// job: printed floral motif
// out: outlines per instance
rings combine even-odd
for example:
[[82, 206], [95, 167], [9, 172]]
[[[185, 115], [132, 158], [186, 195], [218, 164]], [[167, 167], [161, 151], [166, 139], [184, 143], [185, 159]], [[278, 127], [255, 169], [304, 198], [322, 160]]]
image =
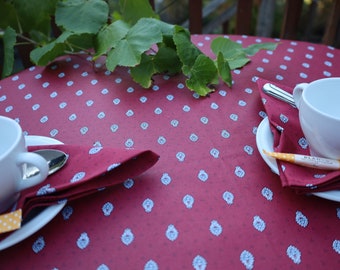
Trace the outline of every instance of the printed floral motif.
[[148, 198], [144, 200], [142, 205], [145, 211], [145, 212], [150, 213], [152, 210], [154, 206], [154, 202], [149, 198]]
[[38, 196], [40, 196], [53, 193], [57, 190], [49, 184], [48, 184], [44, 186], [39, 189], [36, 194]]
[[45, 245], [45, 241], [43, 237], [41, 236], [33, 243], [32, 248], [32, 250], [36, 253], [38, 253], [44, 249]]
[[298, 144], [302, 147], [300, 148], [307, 149], [308, 145], [308, 144], [307, 140], [303, 137], [299, 139], [298, 142]]
[[188, 194], [186, 194], [183, 198], [183, 202], [186, 207], [186, 208], [191, 209], [193, 206], [195, 199], [194, 201], [194, 197]]
[[264, 220], [263, 220], [258, 216], [254, 216], [253, 221], [253, 225], [255, 229], [261, 232], [263, 232], [265, 230], [266, 226], [266, 224]]
[[99, 153], [103, 148], [104, 147], [96, 146], [98, 147], [93, 147], [89, 150], [89, 154], [91, 155]]
[[151, 260], [150, 260], [145, 264], [144, 269], [145, 270], [157, 270], [159, 269], [157, 263], [155, 261]]
[[183, 162], [185, 158], [185, 156], [186, 156], [184, 152], [179, 152], [176, 154], [176, 159], [177, 157], [178, 161]]
[[280, 119], [285, 125], [289, 120], [289, 118], [285, 115], [281, 113], [280, 115]]
[[198, 255], [193, 259], [192, 266], [193, 266], [195, 270], [205, 270], [207, 266], [207, 262], [204, 257], [203, 257], [199, 255]]
[[102, 209], [102, 213], [103, 211], [104, 216], [110, 216], [112, 212], [114, 209], [114, 207], [112, 203], [111, 202], [107, 202], [103, 205]]
[[167, 229], [166, 232], [166, 236], [169, 240], [174, 241], [177, 239], [178, 235], [179, 234], [177, 230], [173, 224], [170, 224]]
[[218, 158], [220, 153], [218, 149], [214, 148], [213, 147], [210, 151], [211, 156], [215, 157], [213, 158]]
[[340, 254], [340, 240], [334, 240], [332, 245], [333, 249], [336, 253]]
[[163, 173], [162, 178], [161, 176], [161, 181], [164, 185], [168, 185], [170, 184], [172, 180], [169, 174], [167, 173]]
[[268, 200], [269, 201], [271, 201], [273, 198], [273, 194], [272, 190], [266, 187], [264, 187], [261, 192], [262, 196]]
[[104, 264], [100, 264], [102, 265], [98, 266], [97, 270], [110, 270], [108, 266]]
[[308, 224], [308, 220], [306, 216], [304, 215], [303, 214], [301, 211], [296, 211], [296, 215], [295, 219], [297, 224], [298, 224], [302, 227], [307, 227]]
[[287, 254], [290, 259], [296, 264], [300, 264], [301, 262], [301, 253], [299, 249], [292, 245], [290, 245], [287, 249]]
[[70, 206], [65, 206], [62, 211], [62, 215], [64, 220], [68, 220], [70, 218], [73, 213], [73, 208]]
[[203, 182], [207, 181], [209, 177], [209, 176], [205, 170], [201, 169], [198, 174], [198, 179], [202, 181]]
[[235, 170], [234, 172], [237, 177], [242, 178], [245, 176], [245, 172], [240, 166], [236, 166]]
[[255, 259], [253, 255], [249, 251], [245, 250], [241, 252], [240, 259], [242, 263], [245, 267], [248, 270], [250, 270], [254, 268]]
[[85, 178], [86, 174], [85, 172], [79, 172], [75, 174], [70, 181], [72, 183], [77, 182]]
[[223, 194], [223, 198], [228, 205], [232, 205], [234, 201], [234, 197], [233, 193], [229, 192], [230, 191], [225, 191]]
[[134, 238], [134, 234], [132, 232], [130, 228], [126, 228], [123, 233], [121, 237], [121, 241], [126, 245], [128, 246], [129, 245], [133, 242]]
[[119, 166], [120, 166], [120, 163], [113, 163], [115, 164], [111, 164], [107, 169], [107, 171], [110, 171], [114, 169]]
[[210, 231], [213, 235], [218, 236], [222, 233], [223, 229], [221, 225], [217, 222], [219, 221], [213, 220], [212, 219], [210, 226], [209, 231], [210, 229]]
[[134, 183], [134, 180], [130, 178], [126, 180], [125, 180], [123, 184], [125, 188], [129, 189], [133, 187]]
[[77, 240], [77, 245], [80, 249], [84, 249], [89, 245], [90, 241], [90, 239], [87, 233], [85, 232], [83, 232]]
[[248, 155], [252, 155], [254, 151], [253, 147], [249, 145], [245, 145], [247, 146], [244, 146], [244, 150]]

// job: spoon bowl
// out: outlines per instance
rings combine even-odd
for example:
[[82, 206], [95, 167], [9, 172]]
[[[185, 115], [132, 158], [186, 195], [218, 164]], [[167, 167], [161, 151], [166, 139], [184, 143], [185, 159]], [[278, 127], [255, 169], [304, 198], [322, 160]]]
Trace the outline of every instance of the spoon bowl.
[[[49, 167], [49, 170], [48, 175], [52, 174], [63, 167], [67, 161], [69, 156], [69, 155], [65, 153], [62, 151], [54, 149], [40, 149], [33, 152], [42, 156], [46, 160]], [[24, 171], [24, 179], [27, 179], [39, 173], [39, 171], [36, 167], [28, 165], [27, 165]]]

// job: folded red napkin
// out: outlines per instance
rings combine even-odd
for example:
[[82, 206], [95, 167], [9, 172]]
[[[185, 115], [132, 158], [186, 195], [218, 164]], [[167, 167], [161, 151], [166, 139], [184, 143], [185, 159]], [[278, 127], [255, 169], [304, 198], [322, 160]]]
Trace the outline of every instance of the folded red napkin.
[[[262, 98], [267, 115], [270, 122], [270, 127], [274, 137], [274, 143], [273, 147], [275, 152], [291, 153], [296, 154], [310, 155], [309, 150], [308, 143], [304, 137], [303, 133], [300, 127], [297, 109], [284, 102], [263, 93], [262, 88], [265, 83], [272, 83], [292, 94], [293, 88], [259, 78], [257, 82], [260, 94]], [[340, 171], [333, 171], [310, 168], [297, 165], [283, 161], [277, 160], [280, 177], [283, 187], [287, 187], [294, 188], [299, 193], [308, 193], [340, 189]]]
[[38, 185], [25, 190], [21, 194], [15, 209], [22, 209], [24, 218], [34, 207], [53, 205], [62, 200], [73, 200], [91, 194], [108, 187], [121, 183], [129, 178], [132, 178], [142, 173], [154, 165], [158, 160], [160, 156], [149, 150], [144, 151], [128, 149], [117, 149], [106, 147], [91, 147], [71, 145], [51, 145], [47, 146], [33, 146], [28, 148], [29, 151], [48, 148], [61, 150], [69, 155], [68, 160], [64, 167], [57, 172], [49, 176], [45, 181]]

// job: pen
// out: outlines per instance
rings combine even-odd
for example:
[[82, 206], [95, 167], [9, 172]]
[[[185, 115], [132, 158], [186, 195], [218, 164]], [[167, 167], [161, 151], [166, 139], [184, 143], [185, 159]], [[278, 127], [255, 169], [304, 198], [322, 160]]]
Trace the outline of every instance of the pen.
[[340, 168], [340, 161], [338, 160], [331, 159], [319, 157], [288, 153], [270, 152], [263, 150], [265, 154], [274, 158], [292, 163], [302, 166], [320, 169], [329, 170], [339, 170]]

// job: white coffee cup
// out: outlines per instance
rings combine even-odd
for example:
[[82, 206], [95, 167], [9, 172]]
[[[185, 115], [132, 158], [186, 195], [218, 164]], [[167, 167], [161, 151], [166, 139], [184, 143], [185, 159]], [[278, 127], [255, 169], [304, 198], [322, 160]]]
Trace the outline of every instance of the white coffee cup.
[[[38, 184], [45, 180], [48, 174], [48, 165], [45, 159], [39, 155], [34, 153], [28, 152], [25, 144], [25, 140], [20, 125], [14, 120], [6, 117], [0, 116], [0, 213], [7, 210], [11, 207], [18, 198], [21, 191]], [[39, 174], [23, 180], [23, 169], [26, 164], [34, 166], [39, 169]]]
[[324, 157], [334, 159], [340, 159], [340, 77], [334, 77], [317, 80], [310, 83], [302, 83], [295, 86], [293, 93], [294, 100], [299, 111], [299, 119], [302, 130], [310, 148], [311, 155]]

